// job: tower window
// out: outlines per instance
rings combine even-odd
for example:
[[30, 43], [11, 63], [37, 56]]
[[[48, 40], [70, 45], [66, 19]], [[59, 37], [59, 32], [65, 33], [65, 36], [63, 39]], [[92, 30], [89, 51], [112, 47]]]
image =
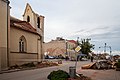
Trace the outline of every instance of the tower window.
[[21, 36], [19, 42], [19, 52], [26, 52], [26, 40], [24, 36]]
[[38, 16], [37, 21], [37, 27], [40, 28], [40, 18]]
[[30, 18], [31, 17], [27, 16], [27, 22], [30, 22]]

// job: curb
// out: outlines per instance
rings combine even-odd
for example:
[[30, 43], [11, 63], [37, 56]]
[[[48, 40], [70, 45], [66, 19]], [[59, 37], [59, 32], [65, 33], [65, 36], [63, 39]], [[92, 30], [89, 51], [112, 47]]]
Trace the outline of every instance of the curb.
[[[38, 69], [43, 69], [38, 67], [33, 67], [31, 68], [27, 68], [19, 69], [7, 70], [0, 71], [0, 74], [8, 73], [21, 71], [29, 70]], [[48, 67], [44, 67], [42, 68], [46, 68]], [[51, 66], [49, 67], [54, 67], [52, 66]], [[58, 66], [59, 66], [59, 65], [58, 64]]]
[[15, 72], [28, 70], [39, 69], [37, 68], [24, 68], [26, 69], [21, 69], [9, 70], [0, 71], [0, 74], [7, 73]]

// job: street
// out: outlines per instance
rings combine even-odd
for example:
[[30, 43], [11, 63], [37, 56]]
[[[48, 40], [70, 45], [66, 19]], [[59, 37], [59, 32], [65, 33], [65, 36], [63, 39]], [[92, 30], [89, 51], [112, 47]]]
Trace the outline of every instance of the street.
[[[0, 80], [48, 80], [47, 78], [48, 74], [54, 70], [58, 70], [61, 69], [66, 71], [69, 72], [69, 68], [70, 66], [74, 66], [75, 65], [75, 61], [63, 61], [63, 64], [61, 64], [58, 66], [43, 68], [36, 69], [30, 70], [21, 71], [9, 73], [6, 73], [0, 74]], [[90, 63], [90, 61], [78, 61], [77, 64], [77, 73], [81, 73], [87, 76], [92, 78], [94, 80], [120, 80], [120, 71], [110, 70], [92, 70], [90, 69], [86, 70], [82, 70], [81, 67], [82, 65]]]

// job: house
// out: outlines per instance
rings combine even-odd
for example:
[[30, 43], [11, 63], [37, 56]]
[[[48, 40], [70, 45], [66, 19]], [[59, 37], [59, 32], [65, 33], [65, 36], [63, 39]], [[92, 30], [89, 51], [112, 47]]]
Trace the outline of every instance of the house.
[[[3, 47], [4, 45], [6, 46], [4, 52], [1, 47], [0, 52], [1, 56], [0, 60], [1, 60], [0, 64], [1, 70], [13, 65], [18, 64], [18, 65], [30, 62], [37, 61], [41, 61], [43, 57], [43, 50], [44, 34], [44, 16], [38, 14], [34, 12], [29, 4], [27, 3], [23, 16], [23, 20], [16, 19], [15, 17], [11, 17], [8, 11], [8, 15], [7, 14], [4, 16], [8, 16], [8, 20], [9, 21], [4, 20], [4, 23], [0, 23], [3, 26], [0, 26], [0, 32], [3, 33], [3, 42], [0, 43], [3, 43], [4, 41]], [[5, 34], [1, 29], [2, 28], [3, 28], [6, 27], [4, 30], [7, 32]], [[1, 4], [3, 5], [3, 2], [7, 2], [9, 0], [2, 0], [2, 3], [0, 3]], [[2, 9], [3, 14], [5, 13]], [[8, 23], [8, 26], [4, 24], [5, 24]], [[4, 17], [0, 18], [1, 19], [6, 17]], [[3, 7], [5, 6], [0, 6]], [[0, 46], [2, 46], [1, 44]], [[8, 27], [8, 30], [7, 28]]]
[[61, 37], [56, 37], [56, 39], [54, 40], [49, 41], [51, 42], [44, 43], [44, 51], [45, 55], [56, 56], [57, 56], [61, 55], [65, 57], [67, 54], [68, 56], [72, 54], [70, 53], [74, 53], [74, 49], [76, 46], [76, 41], [72, 40], [68, 40], [64, 39]]

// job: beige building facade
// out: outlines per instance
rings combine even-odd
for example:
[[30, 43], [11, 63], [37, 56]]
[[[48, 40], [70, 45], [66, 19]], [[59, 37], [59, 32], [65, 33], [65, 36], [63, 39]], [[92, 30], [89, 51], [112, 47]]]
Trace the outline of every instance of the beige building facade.
[[9, 15], [10, 11], [9, 2], [8, 0], [0, 0], [0, 71], [2, 69], [6, 69], [8, 65], [8, 61], [9, 47], [9, 40], [8, 42], [9, 36], [9, 32], [8, 32], [10, 28], [9, 26], [10, 24], [9, 25], [10, 21], [9, 23], [10, 19], [10, 13]]
[[10, 16], [9, 12], [7, 13], [6, 9], [8, 2], [7, 4], [7, 0], [4, 0], [0, 1], [0, 7], [2, 7], [2, 8], [0, 12], [0, 19], [3, 19], [0, 22], [0, 70], [2, 70], [8, 67], [16, 64], [18, 65], [30, 62], [37, 61], [41, 61], [43, 57], [43, 51], [44, 33], [44, 16], [36, 14], [32, 9], [30, 5], [27, 3], [24, 13], [23, 18], [23, 20], [20, 20]]
[[60, 37], [57, 37], [56, 40], [51, 40], [50, 42], [44, 43], [44, 53], [45, 55], [56, 56], [61, 55], [65, 57], [66, 55], [70, 56], [73, 52], [74, 54], [74, 49], [76, 46], [76, 41], [72, 40], [66, 40]]

